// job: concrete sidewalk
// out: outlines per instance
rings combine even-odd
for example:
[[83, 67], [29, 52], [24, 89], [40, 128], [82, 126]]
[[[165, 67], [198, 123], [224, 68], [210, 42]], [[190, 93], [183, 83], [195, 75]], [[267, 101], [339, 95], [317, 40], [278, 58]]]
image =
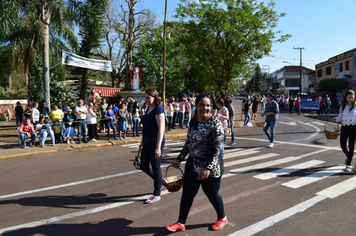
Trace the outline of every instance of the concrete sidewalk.
[[[92, 142], [77, 144], [58, 143], [54, 146], [50, 144], [50, 139], [51, 138], [47, 137], [45, 147], [41, 148], [39, 145], [38, 138], [36, 138], [36, 147], [31, 147], [27, 146], [25, 149], [21, 148], [18, 141], [16, 130], [16, 123], [12, 121], [10, 122], [0, 122], [0, 132], [5, 130], [9, 131], [6, 135], [2, 135], [0, 142], [0, 159], [23, 156], [32, 155], [43, 153], [51, 153], [76, 149], [82, 149], [86, 148], [119, 145], [130, 143], [135, 143], [140, 142], [142, 137], [133, 137], [132, 130], [128, 131], [127, 135], [127, 139], [121, 140], [114, 140], [111, 132], [112, 139], [108, 140], [106, 133], [99, 133], [99, 138], [96, 142]], [[165, 138], [168, 139], [180, 137], [186, 137], [187, 129], [181, 129], [177, 128], [170, 131], [165, 132]], [[77, 142], [77, 137], [75, 136], [73, 140]], [[29, 139], [26, 139], [27, 144], [29, 143]], [[5, 139], [4, 141], [4, 136], [9, 136]]]

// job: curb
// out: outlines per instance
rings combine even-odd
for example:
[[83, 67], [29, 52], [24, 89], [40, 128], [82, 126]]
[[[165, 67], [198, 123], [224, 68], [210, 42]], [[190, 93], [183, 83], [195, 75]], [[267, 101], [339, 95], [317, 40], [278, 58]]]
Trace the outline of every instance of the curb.
[[[61, 148], [50, 150], [45, 150], [25, 153], [21, 153], [10, 155], [0, 157], [0, 160], [9, 158], [25, 156], [32, 155], [50, 153], [55, 153], [59, 151], [68, 151], [78, 149], [83, 149], [99, 147], [108, 146], [114, 146], [119, 145], [133, 143], [142, 141], [139, 139], [133, 138], [133, 139], [121, 141], [117, 141], [113, 142], [114, 141], [109, 141], [105, 143], [98, 143], [86, 145], [82, 145], [74, 146], [70, 145], [70, 147]], [[166, 140], [167, 139], [172, 138], [186, 137], [187, 133], [181, 133], [179, 134], [173, 134], [165, 135]]]

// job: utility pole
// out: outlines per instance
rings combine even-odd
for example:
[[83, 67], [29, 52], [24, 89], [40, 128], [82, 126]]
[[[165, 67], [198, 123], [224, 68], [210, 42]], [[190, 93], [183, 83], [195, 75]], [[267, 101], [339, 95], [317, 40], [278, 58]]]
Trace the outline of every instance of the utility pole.
[[300, 75], [299, 88], [299, 92], [301, 96], [302, 90], [302, 86], [301, 88], [302, 84], [302, 50], [306, 48], [302, 47], [293, 47], [293, 49], [301, 50], [300, 51]]
[[164, 39], [163, 56], [163, 90], [162, 95], [163, 103], [163, 107], [165, 110], [166, 103], [165, 99], [166, 83], [166, 41], [167, 37], [166, 32], [166, 24], [167, 6], [167, 0], [165, 0], [165, 5], [164, 22], [164, 30], [163, 35]]

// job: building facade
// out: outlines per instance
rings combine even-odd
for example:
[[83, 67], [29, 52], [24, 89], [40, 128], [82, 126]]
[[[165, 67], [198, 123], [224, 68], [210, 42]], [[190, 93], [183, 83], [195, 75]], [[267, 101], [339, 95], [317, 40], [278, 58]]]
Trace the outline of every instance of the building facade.
[[316, 76], [316, 82], [318, 83], [323, 79], [333, 78], [348, 79], [350, 83], [354, 80], [353, 75], [354, 70], [355, 72], [356, 62], [356, 48], [351, 50], [350, 50], [330, 58], [326, 61], [320, 63], [315, 66]]

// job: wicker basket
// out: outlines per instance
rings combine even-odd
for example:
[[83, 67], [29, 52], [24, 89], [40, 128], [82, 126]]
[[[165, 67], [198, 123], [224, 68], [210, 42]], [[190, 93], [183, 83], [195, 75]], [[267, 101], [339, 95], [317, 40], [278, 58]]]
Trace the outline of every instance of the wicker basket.
[[336, 127], [333, 131], [327, 130], [327, 125], [328, 121], [327, 121], [324, 126], [324, 133], [327, 139], [337, 139], [340, 133], [340, 127], [338, 123], [336, 123], [337, 125], [337, 129]]
[[266, 122], [256, 122], [256, 126], [259, 127], [265, 127], [266, 126]]
[[184, 175], [183, 171], [179, 168], [180, 172], [181, 170], [182, 175], [170, 176], [168, 178], [168, 170], [171, 166], [170, 164], [166, 169], [166, 177], [162, 179], [162, 184], [167, 188], [169, 192], [175, 192], [181, 190], [183, 186], [184, 176]]

